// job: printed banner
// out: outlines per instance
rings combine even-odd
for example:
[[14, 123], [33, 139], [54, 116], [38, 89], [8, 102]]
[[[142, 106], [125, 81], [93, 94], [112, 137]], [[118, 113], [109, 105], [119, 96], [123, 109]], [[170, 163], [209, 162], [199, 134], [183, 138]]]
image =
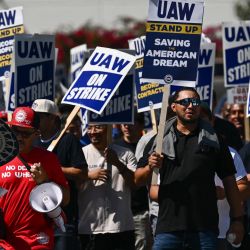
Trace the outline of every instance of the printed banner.
[[[210, 108], [212, 109], [212, 105], [213, 83], [214, 78], [215, 58], [215, 44], [213, 43], [202, 43], [200, 48], [199, 59], [199, 63], [198, 67], [196, 89], [199, 94], [202, 101], [207, 103]], [[175, 86], [171, 85], [170, 88], [170, 94], [172, 94], [176, 91], [182, 87], [178, 86]]]
[[233, 87], [241, 85], [249, 85], [250, 69], [250, 21], [239, 21], [241, 22], [229, 23], [223, 23], [222, 29], [223, 35], [223, 49], [224, 71], [224, 79], [225, 87]]
[[22, 7], [15, 7], [17, 8], [13, 8], [6, 10], [0, 10], [0, 44], [0, 80], [4, 80], [4, 78], [9, 78], [10, 76], [11, 59], [12, 59], [14, 40], [14, 35], [17, 34], [24, 33]]
[[213, 87], [214, 78], [215, 60], [215, 43], [203, 43], [202, 42], [199, 56], [198, 73], [196, 87], [195, 87], [200, 96], [201, 100], [204, 102], [206, 102], [211, 109], [212, 110]]
[[76, 79], [72, 84], [70, 88], [62, 99], [62, 103], [74, 105], [78, 105], [91, 111], [101, 114], [111, 98], [130, 69], [133, 65], [135, 61], [135, 57], [126, 53], [116, 50], [107, 48], [97, 47], [92, 54], [82, 69], [80, 73]]
[[198, 61], [202, 28], [202, 23], [204, 7], [204, 1], [188, 0], [149, 0], [149, 9], [148, 20], [146, 26], [146, 42], [143, 65], [142, 82], [153, 82], [163, 84], [172, 84], [182, 86], [195, 86], [197, 73]]
[[124, 79], [115, 93], [110, 100], [108, 104], [105, 108], [101, 115], [99, 115], [93, 112], [89, 112], [89, 120], [88, 118], [89, 123], [113, 124], [133, 124], [134, 101], [133, 75], [127, 75]]
[[143, 63], [143, 59], [145, 48], [145, 40], [146, 38], [147, 37], [143, 36], [138, 38], [129, 40], [129, 48], [135, 50], [136, 61], [135, 65], [134, 78], [136, 94], [137, 106], [138, 112], [150, 111], [150, 105], [152, 105], [153, 109], [156, 109], [161, 107], [163, 92], [164, 87], [163, 86], [158, 84], [159, 83], [153, 83], [141, 82], [140, 80], [142, 76]]
[[230, 104], [246, 104], [247, 102], [248, 90], [248, 86], [240, 86], [236, 87], [227, 89], [227, 103]]
[[55, 40], [53, 35], [40, 35], [37, 34], [33, 35], [16, 35], [15, 38], [15, 95], [16, 107], [21, 106], [31, 106], [34, 100], [41, 98], [47, 99], [54, 100], [55, 90], [55, 82], [54, 78], [55, 72]]
[[70, 55], [71, 71], [71, 83], [75, 80], [79, 73], [80, 73], [83, 66], [86, 58], [85, 59], [85, 54], [87, 50], [87, 45], [85, 44], [78, 46], [71, 49], [70, 51]]

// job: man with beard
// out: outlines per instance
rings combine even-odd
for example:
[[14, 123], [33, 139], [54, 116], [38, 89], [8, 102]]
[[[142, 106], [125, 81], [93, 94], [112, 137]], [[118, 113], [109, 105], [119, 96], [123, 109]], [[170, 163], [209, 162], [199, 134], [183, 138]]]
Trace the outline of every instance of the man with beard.
[[162, 155], [154, 152], [155, 146], [155, 139], [151, 140], [145, 149], [143, 157], [139, 160], [138, 167], [135, 174], [136, 183], [144, 185], [151, 180], [152, 173], [154, 168], [160, 168], [160, 182], [158, 199], [159, 203], [159, 212], [156, 230], [156, 235], [153, 250], [166, 249], [184, 249], [187, 242], [192, 249], [210, 250], [216, 249], [216, 240], [218, 232], [218, 216], [216, 190], [214, 180], [215, 172], [223, 182], [226, 194], [231, 210], [231, 223], [228, 233], [233, 233], [236, 237], [233, 244], [237, 244], [242, 241], [244, 231], [242, 222], [243, 218], [243, 211], [239, 193], [234, 176], [235, 172], [233, 161], [228, 148], [219, 136], [217, 136], [210, 124], [200, 119], [200, 98], [196, 90], [192, 88], [182, 88], [174, 94], [171, 106], [172, 110], [176, 113], [176, 116], [166, 122], [163, 141]]
[[131, 187], [134, 186], [134, 173], [137, 163], [133, 153], [125, 148], [115, 144], [109, 145], [107, 138], [107, 125], [92, 124], [87, 127], [87, 133], [90, 139], [91, 143], [83, 148], [84, 155], [88, 165], [88, 181], [83, 183], [78, 194], [79, 214], [79, 223], [78, 230], [82, 245], [82, 250], [86, 250], [90, 249], [95, 250], [134, 250], [134, 227], [133, 218], [131, 210]]

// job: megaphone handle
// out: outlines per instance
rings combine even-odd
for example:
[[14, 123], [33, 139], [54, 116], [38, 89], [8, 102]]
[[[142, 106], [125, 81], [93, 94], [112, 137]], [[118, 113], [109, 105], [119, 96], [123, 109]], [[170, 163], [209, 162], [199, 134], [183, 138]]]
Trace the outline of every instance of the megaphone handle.
[[29, 164], [19, 155], [17, 156], [24, 165], [29, 172], [30, 172], [31, 166], [30, 168]]

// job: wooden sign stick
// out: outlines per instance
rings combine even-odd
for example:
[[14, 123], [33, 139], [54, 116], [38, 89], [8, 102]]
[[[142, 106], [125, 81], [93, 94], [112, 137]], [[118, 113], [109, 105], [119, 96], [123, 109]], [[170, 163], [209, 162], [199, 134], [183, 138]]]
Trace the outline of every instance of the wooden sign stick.
[[79, 111], [80, 110], [80, 106], [75, 106], [71, 113], [70, 114], [67, 119], [64, 127], [59, 136], [54, 140], [53, 140], [47, 149], [47, 150], [52, 152], [55, 147], [65, 132], [72, 121]]
[[249, 129], [250, 131], [249, 125], [250, 127], [249, 121], [249, 117], [247, 117], [247, 108], [245, 104], [244, 106], [244, 128], [245, 132], [244, 130], [245, 136], [245, 141], [249, 141], [250, 139], [250, 133]]
[[150, 108], [150, 112], [151, 116], [152, 127], [153, 131], [157, 134], [157, 126], [156, 117], [155, 110], [153, 108], [153, 103], [151, 103], [149, 104]]
[[[164, 134], [165, 125], [167, 113], [168, 104], [168, 100], [169, 96], [170, 86], [166, 84], [167, 85], [164, 85], [162, 102], [162, 106], [161, 111], [160, 118], [156, 140], [156, 147], [155, 152], [161, 154], [162, 152], [162, 146]], [[158, 168], [154, 168], [152, 176], [151, 184], [153, 185], [157, 185], [158, 183], [158, 176], [159, 170]]]

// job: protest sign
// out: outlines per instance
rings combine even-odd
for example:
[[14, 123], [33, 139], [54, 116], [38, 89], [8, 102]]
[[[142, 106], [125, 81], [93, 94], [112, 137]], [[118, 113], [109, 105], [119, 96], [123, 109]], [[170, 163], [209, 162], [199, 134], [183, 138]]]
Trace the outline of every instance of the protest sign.
[[236, 87], [227, 89], [227, 103], [230, 104], [246, 104], [247, 102], [248, 90], [248, 86], [238, 86]]
[[150, 104], [152, 104], [153, 109], [156, 109], [161, 107], [163, 88], [163, 86], [161, 86], [157, 83], [155, 83], [141, 82], [140, 80], [142, 76], [143, 63], [143, 59], [145, 48], [145, 36], [143, 36], [138, 38], [129, 40], [129, 48], [135, 50], [136, 61], [135, 64], [134, 78], [136, 94], [137, 106], [138, 112], [150, 111]]
[[[197, 82], [195, 88], [197, 91], [202, 101], [207, 103], [210, 108], [212, 109], [212, 105], [213, 83], [214, 76], [215, 58], [215, 44], [213, 43], [202, 43], [200, 49], [199, 58], [199, 62], [197, 76]], [[181, 88], [182, 87], [178, 86], [171, 85], [170, 88], [170, 92], [172, 96], [177, 90]]]
[[143, 65], [142, 82], [153, 82], [163, 84], [172, 84], [182, 86], [195, 86], [196, 78], [197, 74], [198, 60], [202, 28], [202, 24], [204, 4], [203, 1], [171, 0], [158, 0], [160, 1], [150, 0], [149, 3], [149, 12], [146, 27], [146, 42]]
[[199, 57], [198, 71], [197, 74], [198, 74], [197, 78], [196, 89], [199, 94], [202, 101], [207, 103], [210, 108], [212, 109], [213, 88], [214, 77], [215, 59], [215, 44], [213, 43], [202, 43], [201, 45]]
[[88, 119], [89, 123], [113, 124], [121, 124], [125, 123], [127, 124], [131, 124], [135, 121], [133, 121], [134, 105], [134, 100], [133, 75], [131, 74], [126, 76], [115, 93], [112, 97], [107, 105], [103, 111], [102, 114], [99, 115], [93, 112], [89, 112], [89, 117]]
[[241, 85], [249, 85], [250, 69], [250, 21], [239, 21], [241, 22], [227, 23], [223, 23], [222, 29], [223, 33], [223, 49], [224, 71], [224, 79], [225, 87], [233, 87]]
[[15, 7], [17, 8], [13, 8], [6, 10], [0, 10], [0, 80], [4, 80], [4, 78], [6, 78], [10, 77], [10, 70], [11, 62], [13, 51], [14, 39], [14, 35], [19, 33], [24, 33], [22, 7]]
[[80, 72], [84, 64], [86, 55], [85, 54], [87, 50], [87, 45], [85, 44], [74, 47], [70, 50], [70, 54], [71, 72], [71, 83], [74, 81]]
[[62, 99], [62, 103], [74, 105], [78, 105], [91, 111], [101, 114], [111, 98], [130, 69], [133, 65], [135, 61], [135, 57], [126, 53], [116, 50], [107, 48], [97, 47], [92, 54], [82, 69], [80, 73], [70, 87], [70, 88]]
[[47, 99], [54, 100], [54, 89], [55, 83], [54, 79], [55, 65], [55, 43], [53, 35], [40, 35], [37, 34], [33, 35], [16, 35], [15, 38], [15, 101], [16, 107], [21, 106], [31, 106], [34, 100], [41, 98]]

